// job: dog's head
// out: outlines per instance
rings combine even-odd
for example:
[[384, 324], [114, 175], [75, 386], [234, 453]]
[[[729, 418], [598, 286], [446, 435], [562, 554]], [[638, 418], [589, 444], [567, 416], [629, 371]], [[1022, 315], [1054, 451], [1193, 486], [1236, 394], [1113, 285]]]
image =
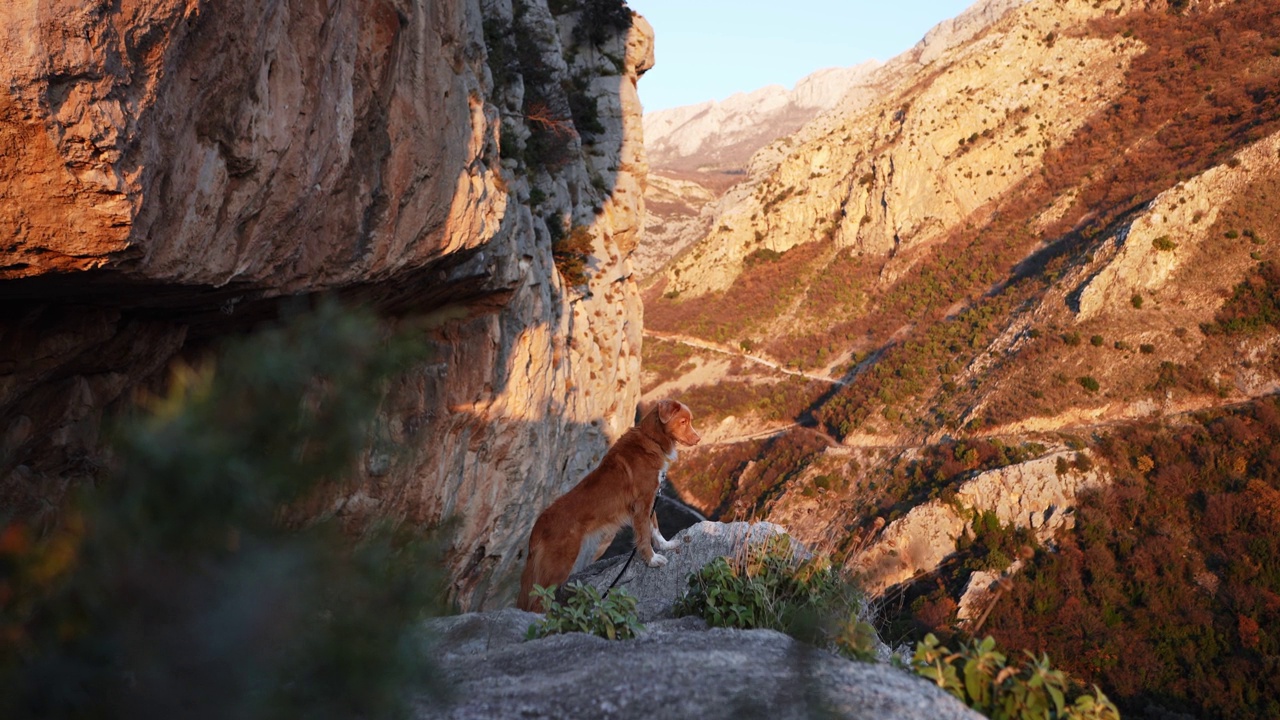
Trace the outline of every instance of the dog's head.
[[669, 399], [659, 401], [653, 412], [657, 414], [660, 423], [664, 431], [671, 437], [680, 443], [687, 446], [697, 445], [701, 438], [692, 425], [692, 414], [689, 408], [681, 402]]

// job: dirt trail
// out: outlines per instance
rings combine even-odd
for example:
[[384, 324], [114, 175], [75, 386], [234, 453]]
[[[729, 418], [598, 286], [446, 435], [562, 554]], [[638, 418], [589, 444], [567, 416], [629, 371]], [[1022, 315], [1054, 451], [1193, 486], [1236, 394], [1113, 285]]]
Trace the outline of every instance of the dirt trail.
[[740, 351], [728, 346], [694, 337], [645, 329], [643, 333], [645, 336], [676, 343], [737, 358], [770, 368], [776, 371], [789, 375], [841, 386], [848, 385], [845, 381], [814, 373], [789, 369], [772, 360]]

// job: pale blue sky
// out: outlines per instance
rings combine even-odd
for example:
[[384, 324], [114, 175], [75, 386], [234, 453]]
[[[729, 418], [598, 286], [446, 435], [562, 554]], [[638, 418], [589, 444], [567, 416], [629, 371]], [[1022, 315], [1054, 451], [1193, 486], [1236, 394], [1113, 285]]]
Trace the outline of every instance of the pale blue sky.
[[807, 74], [826, 67], [851, 66], [872, 58], [884, 61], [913, 46], [932, 26], [965, 10], [972, 0], [628, 0], [629, 7], [647, 18], [655, 29], [657, 65], [640, 80], [639, 91], [646, 112], [710, 100], [721, 100], [732, 94], [774, 84], [791, 87]]

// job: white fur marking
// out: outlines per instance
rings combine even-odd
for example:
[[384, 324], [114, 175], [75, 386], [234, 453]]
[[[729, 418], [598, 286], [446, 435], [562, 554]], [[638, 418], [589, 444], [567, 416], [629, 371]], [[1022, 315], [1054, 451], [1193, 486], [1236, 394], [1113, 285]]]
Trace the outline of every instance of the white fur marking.
[[651, 528], [651, 535], [654, 546], [659, 550], [665, 551], [674, 549], [678, 547], [678, 543], [669, 541], [663, 537], [658, 527], [656, 525]]
[[650, 568], [659, 568], [667, 565], [668, 561], [663, 555], [655, 553], [647, 563]]

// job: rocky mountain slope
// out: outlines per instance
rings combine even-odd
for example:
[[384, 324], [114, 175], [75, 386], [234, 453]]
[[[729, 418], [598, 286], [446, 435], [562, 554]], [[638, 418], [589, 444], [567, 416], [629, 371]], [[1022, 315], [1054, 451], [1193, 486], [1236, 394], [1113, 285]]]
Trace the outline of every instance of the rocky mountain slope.
[[792, 133], [851, 94], [856, 96], [880, 63], [872, 62], [849, 68], [834, 68], [816, 72], [800, 81], [792, 90], [773, 85], [748, 93], [739, 93], [727, 99], [646, 113], [644, 120], [646, 150], [650, 163], [650, 180], [646, 193], [645, 234], [648, 241], [634, 253], [633, 264], [640, 277], [648, 277], [709, 230], [716, 200], [728, 189], [745, 177], [745, 169], [752, 154], [772, 141]]
[[645, 226], [649, 241], [635, 259], [638, 272], [647, 277], [715, 228], [728, 229], [716, 220], [738, 201], [736, 195], [720, 200], [727, 190], [745, 180], [749, 167], [753, 178], [765, 173], [790, 152], [791, 146], [844, 116], [861, 111], [903, 83], [923, 64], [931, 63], [949, 49], [970, 39], [1023, 0], [984, 0], [958, 16], [939, 24], [908, 52], [883, 63], [870, 60], [854, 67], [822, 69], [801, 80], [791, 92], [775, 85], [726, 99], [645, 114], [645, 134], [652, 175]]
[[835, 106], [847, 95], [866, 85], [880, 62], [868, 61], [857, 66], [820, 70], [803, 78], [790, 90], [778, 85], [767, 86], [750, 92], [738, 93], [722, 101], [714, 101], [646, 113], [643, 124], [647, 151], [652, 165], [668, 170], [741, 169], [756, 150], [778, 138], [795, 132], [819, 113]]
[[651, 30], [619, 3], [606, 18], [583, 16], [607, 6], [515, 0], [392, 2], [324, 7], [306, 2], [153, 0], [120, 6], [66, 2], [0, 7], [0, 73], [9, 89], [0, 100], [0, 304], [0, 508], [38, 528], [50, 525], [69, 490], [103, 475], [103, 423], [141, 391], [158, 386], [174, 360], [196, 362], [220, 337], [242, 333], [277, 314], [277, 300], [326, 292], [380, 309], [392, 324], [422, 328], [432, 352], [390, 389], [379, 424], [381, 432], [349, 493], [328, 499], [330, 509], [353, 527], [384, 517], [430, 524], [451, 517], [460, 519], [449, 555], [452, 596], [464, 609], [505, 604], [513, 595], [524, 541], [537, 512], [599, 458], [610, 440], [630, 425], [635, 408], [641, 314], [626, 256], [638, 242], [645, 167], [636, 79], [652, 62]]
[[[1256, 451], [1212, 444], [1192, 459], [1179, 437], [1219, 437], [1228, 428], [1249, 438], [1273, 426], [1266, 403], [1280, 385], [1274, 231], [1280, 224], [1280, 18], [1267, 6], [1248, 3], [1040, 1], [979, 4], [969, 15], [985, 19], [956, 36], [956, 22], [877, 72], [897, 72], [886, 91], [856, 107], [838, 108], [755, 154], [744, 178], [711, 207], [704, 234], [646, 289], [645, 391], [677, 394], [697, 412], [712, 442], [683, 458], [671, 479], [683, 495], [713, 517], [757, 517], [779, 522], [812, 545], [843, 553], [901, 612], [900, 632], [972, 631], [992, 623], [1026, 642], [1048, 636], [1053, 612], [1005, 614], [1008, 594], [1060, 608], [1069, 593], [1098, 612], [1138, 617], [1146, 594], [1121, 588], [1133, 546], [1119, 544], [1120, 523], [1154, 513], [1148, 541], [1172, 532], [1188, 564], [1173, 584], [1180, 603], [1229, 577], [1216, 543], [1238, 546], [1232, 535], [1207, 535], [1206, 505], [1178, 481], [1196, 464], [1217, 475], [1203, 487], [1276, 489]], [[1261, 598], [1277, 592], [1269, 548], [1251, 550], [1258, 586], [1210, 596], [1199, 617], [1229, 639], [1186, 662], [1210, 674], [1195, 693], [1175, 689], [1173, 664], [1147, 666], [1143, 680], [1090, 653], [1088, 642], [1060, 638], [1045, 649], [1072, 655], [1073, 671], [1116, 687], [1130, 710], [1151, 703], [1176, 711], [1231, 717], [1224, 680], [1208, 669], [1233, 658], [1254, 688], [1267, 682], [1252, 649], [1270, 643], [1248, 630], [1272, 612]], [[1131, 642], [1168, 649], [1179, 630], [1152, 621]]]

